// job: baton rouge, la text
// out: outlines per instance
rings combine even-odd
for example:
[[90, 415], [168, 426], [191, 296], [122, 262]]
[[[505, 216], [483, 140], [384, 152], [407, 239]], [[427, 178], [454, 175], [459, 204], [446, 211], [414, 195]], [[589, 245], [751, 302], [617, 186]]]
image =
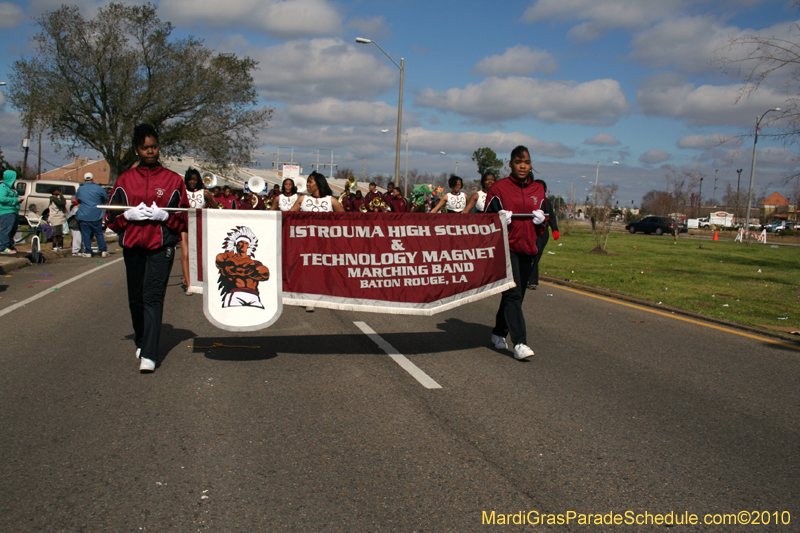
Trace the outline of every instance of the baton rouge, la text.
[[[299, 225], [290, 227], [290, 238], [305, 238], [309, 237], [324, 238], [381, 238], [387, 236], [381, 227], [342, 225]], [[445, 225], [433, 226], [433, 235], [439, 236], [486, 235], [501, 231], [496, 222], [489, 225], [481, 225], [477, 224], [465, 225]], [[409, 226], [387, 226], [388, 238], [419, 237], [432, 237], [431, 226], [407, 225]]]

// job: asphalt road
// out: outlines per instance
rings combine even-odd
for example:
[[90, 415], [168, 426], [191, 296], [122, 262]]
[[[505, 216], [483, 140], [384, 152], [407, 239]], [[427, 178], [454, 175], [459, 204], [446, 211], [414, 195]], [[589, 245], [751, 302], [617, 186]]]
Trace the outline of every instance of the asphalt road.
[[[202, 316], [202, 296], [185, 297], [178, 286], [181, 271], [176, 261], [166, 302], [160, 367], [153, 375], [140, 375], [134, 352], [120, 252], [105, 260], [66, 259], [21, 270], [0, 279], [0, 406], [0, 517], [3, 531], [145, 531], [460, 532], [510, 529], [532, 531], [665, 531], [665, 525], [578, 525], [578, 515], [563, 525], [498, 526], [516, 512], [535, 522], [537, 513], [619, 515], [622, 520], [660, 514], [696, 514], [701, 524], [669, 527], [670, 531], [800, 531], [800, 350], [795, 346], [749, 337], [544, 284], [527, 295], [525, 305], [534, 357], [521, 363], [488, 343], [499, 295], [430, 318], [287, 308], [270, 329], [242, 335], [217, 330]], [[362, 321], [442, 388], [426, 389], [354, 323]], [[767, 511], [770, 525], [703, 525], [705, 514]], [[13, 306], [42, 292], [46, 295], [14, 310]], [[60, 287], [61, 283], [99, 267], [103, 268]]]

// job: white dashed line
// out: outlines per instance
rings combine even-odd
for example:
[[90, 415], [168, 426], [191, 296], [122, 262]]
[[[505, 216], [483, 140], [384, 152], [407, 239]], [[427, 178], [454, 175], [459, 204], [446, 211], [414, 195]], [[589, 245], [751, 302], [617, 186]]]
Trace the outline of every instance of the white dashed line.
[[353, 323], [399, 365], [404, 369], [421, 384], [428, 389], [439, 389], [443, 388], [423, 371], [410, 361], [373, 330], [364, 322], [357, 321]]

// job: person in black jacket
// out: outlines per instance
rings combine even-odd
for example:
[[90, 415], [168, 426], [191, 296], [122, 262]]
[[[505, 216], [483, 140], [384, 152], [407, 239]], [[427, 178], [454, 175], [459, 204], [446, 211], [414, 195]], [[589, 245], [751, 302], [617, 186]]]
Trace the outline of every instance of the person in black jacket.
[[[539, 264], [545, 248], [549, 240], [549, 232], [545, 230], [546, 231], [537, 237], [537, 252], [533, 264], [533, 269], [528, 284], [527, 288], [533, 290], [538, 289], [539, 277]], [[552, 230], [554, 239], [557, 240], [560, 238], [556, 217], [551, 203], [545, 196], [544, 205], [544, 210], [548, 218], [546, 225]], [[546, 195], [547, 189], [546, 183], [542, 180], [534, 180], [542, 184]]]

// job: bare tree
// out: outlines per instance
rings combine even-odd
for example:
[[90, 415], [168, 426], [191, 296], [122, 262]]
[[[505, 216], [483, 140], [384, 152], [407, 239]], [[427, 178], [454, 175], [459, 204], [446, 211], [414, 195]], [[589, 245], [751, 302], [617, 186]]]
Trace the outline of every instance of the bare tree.
[[608, 238], [613, 220], [611, 215], [613, 208], [613, 200], [619, 187], [613, 183], [608, 185], [598, 186], [595, 192], [594, 196], [597, 200], [597, 205], [591, 206], [590, 214], [592, 221], [592, 231], [595, 242], [595, 246], [594, 253], [606, 253]]
[[22, 115], [23, 121], [31, 132], [39, 120], [49, 129], [52, 141], [66, 145], [71, 156], [81, 149], [91, 148], [100, 152], [109, 164], [112, 181], [136, 159], [129, 145], [134, 125], [147, 122], [159, 129], [162, 151], [167, 155], [195, 154], [219, 166], [252, 163], [252, 153], [271, 117], [272, 109], [268, 107], [256, 108], [257, 97], [251, 73], [258, 65], [252, 58], [239, 59], [231, 54], [216, 54], [193, 37], [171, 39], [172, 25], [159, 19], [154, 4], [135, 6], [111, 3], [99, 9], [94, 19], [86, 20], [77, 7], [64, 5], [58, 10], [46, 13], [36, 21], [40, 31], [34, 38], [35, 53], [13, 62], [9, 100]]
[[[717, 56], [711, 63], [745, 80], [737, 100], [746, 98], [769, 80], [786, 92], [786, 100], [780, 104], [781, 111], [771, 115], [770, 122], [782, 121], [788, 125], [782, 131], [774, 136], [781, 138], [787, 143], [800, 143], [800, 25], [794, 23], [787, 35], [766, 37], [759, 35], [746, 35], [730, 39], [720, 48], [716, 50]], [[796, 173], [786, 178], [786, 182], [800, 175]], [[800, 0], [794, 0], [794, 8], [800, 7]]]

